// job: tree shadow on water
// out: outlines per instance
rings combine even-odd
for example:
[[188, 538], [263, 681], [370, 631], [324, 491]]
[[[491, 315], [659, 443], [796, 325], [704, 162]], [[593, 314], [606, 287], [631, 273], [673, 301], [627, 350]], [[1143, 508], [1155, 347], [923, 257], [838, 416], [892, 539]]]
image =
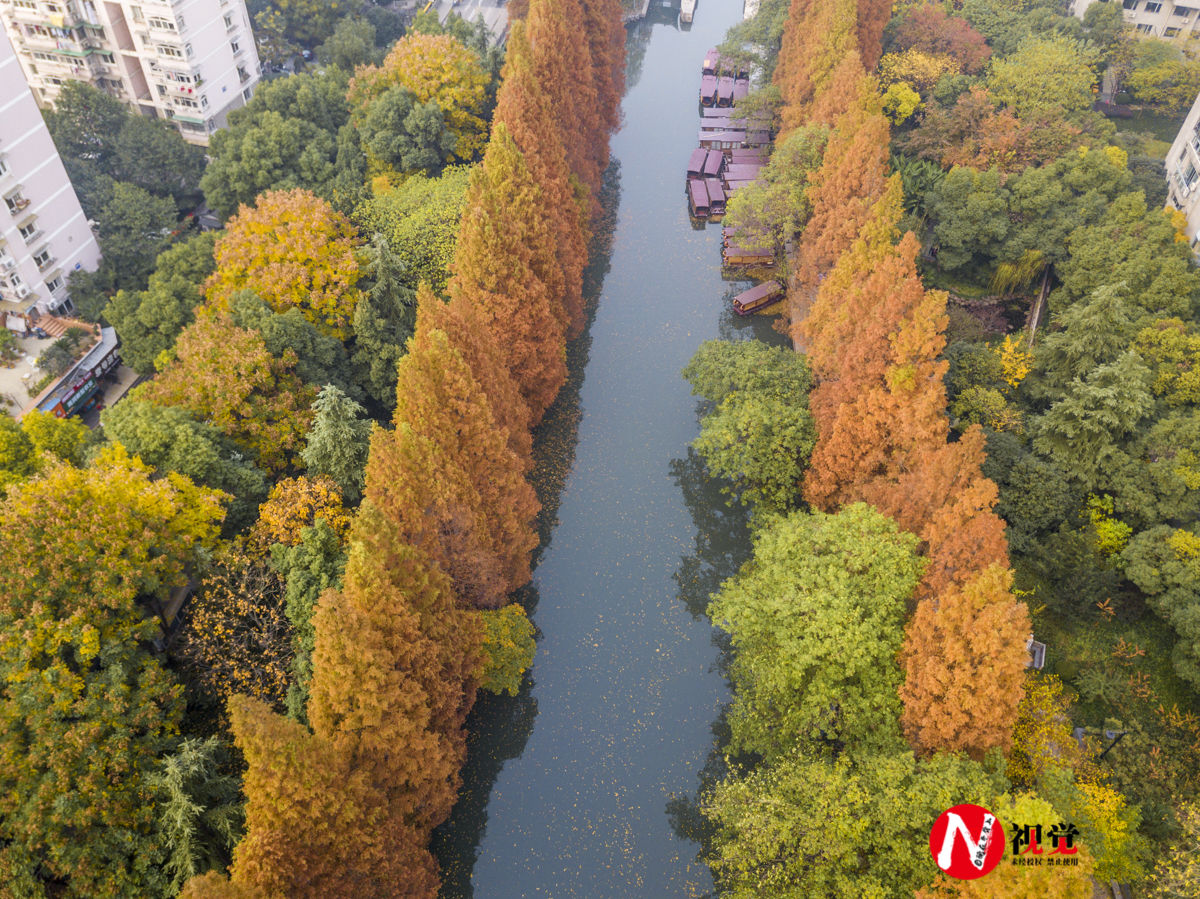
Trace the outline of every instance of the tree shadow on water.
[[[487, 811], [491, 792], [506, 761], [522, 755], [538, 715], [532, 676], [527, 674], [517, 697], [497, 696], [481, 691], [467, 723], [468, 753], [462, 772], [463, 784], [450, 818], [434, 831], [432, 849], [442, 871], [441, 896], [450, 899], [473, 899], [472, 876], [487, 823]], [[593, 235], [583, 288], [589, 314], [582, 334], [567, 347], [568, 378], [555, 401], [534, 433], [534, 467], [529, 477], [542, 506], [536, 525], [540, 543], [530, 558], [534, 569], [551, 541], [563, 489], [573, 466], [582, 414], [580, 394], [591, 345], [590, 331], [605, 277], [611, 266], [611, 251], [620, 194], [620, 166], [614, 158], [606, 172], [600, 198], [601, 213], [593, 225]], [[539, 600], [536, 587], [532, 582], [514, 593], [512, 599], [522, 605], [532, 620]]]
[[457, 802], [449, 819], [434, 832], [431, 847], [442, 871], [442, 886], [439, 895], [448, 899], [471, 899], [473, 895], [472, 873], [487, 823], [487, 806], [492, 789], [506, 761], [521, 755], [532, 731], [537, 712], [537, 703], [532, 694], [533, 680], [528, 674], [517, 697], [499, 696], [481, 691], [467, 722], [468, 740], [468, 759], [462, 770], [463, 781]]

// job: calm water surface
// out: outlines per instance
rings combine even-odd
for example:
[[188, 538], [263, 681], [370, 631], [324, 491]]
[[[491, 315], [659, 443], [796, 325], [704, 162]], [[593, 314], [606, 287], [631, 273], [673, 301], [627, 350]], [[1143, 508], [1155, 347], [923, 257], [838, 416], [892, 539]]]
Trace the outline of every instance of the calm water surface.
[[696, 100], [702, 56], [741, 15], [743, 0], [701, 0], [691, 31], [679, 31], [674, 12], [656, 9], [629, 34], [630, 73], [622, 131], [614, 137], [606, 210], [589, 279], [596, 306], [589, 330], [572, 349], [573, 378], [539, 434], [539, 479], [544, 505], [543, 545], [525, 602], [540, 632], [536, 662], [520, 697], [482, 698], [471, 722], [471, 749], [461, 802], [436, 839], [448, 897], [663, 897], [707, 895], [712, 881], [698, 857], [688, 802], [715, 747], [714, 725], [728, 696], [713, 630], [702, 613], [710, 592], [745, 559], [748, 549], [744, 525], [687, 450], [698, 431], [697, 404], [679, 373], [702, 340], [718, 337], [772, 337], [767, 319], [733, 320], [727, 298], [747, 285], [721, 281], [719, 225], [696, 230], [689, 221], [683, 190], [685, 166], [699, 127]]

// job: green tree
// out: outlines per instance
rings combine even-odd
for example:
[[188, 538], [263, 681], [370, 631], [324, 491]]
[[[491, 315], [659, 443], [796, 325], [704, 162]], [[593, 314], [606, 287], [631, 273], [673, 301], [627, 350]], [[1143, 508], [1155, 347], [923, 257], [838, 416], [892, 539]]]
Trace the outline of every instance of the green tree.
[[65, 159], [81, 159], [95, 164], [99, 171], [105, 171], [117, 152], [117, 142], [123, 127], [130, 115], [128, 108], [117, 99], [82, 81], [66, 80], [56, 98], [54, 106], [43, 114], [59, 154]]
[[402, 87], [392, 87], [371, 101], [362, 116], [358, 128], [363, 147], [370, 161], [378, 167], [404, 173], [421, 171], [436, 175], [454, 153], [459, 139], [447, 126], [443, 109], [435, 101], [420, 103], [412, 92]]
[[806, 398], [813, 382], [804, 357], [792, 351], [754, 341], [710, 341], [702, 344], [683, 373], [696, 392], [717, 405], [702, 420], [701, 432], [694, 445], [713, 473], [731, 480], [742, 499], [770, 511], [786, 511], [799, 499], [802, 475], [817, 438]]
[[1087, 490], [1092, 490], [1101, 480], [1104, 470], [1120, 452], [1120, 444], [1137, 430], [1140, 424], [1153, 410], [1154, 404], [1150, 389], [1151, 374], [1137, 354], [1127, 351], [1112, 362], [1099, 366], [1082, 379], [1078, 378], [1066, 387], [1063, 397], [1033, 423], [1035, 449], [1046, 455]]
[[157, 197], [139, 186], [116, 181], [113, 186], [112, 198], [101, 208], [97, 216], [97, 236], [103, 256], [103, 268], [109, 273], [113, 288], [142, 289], [154, 266], [154, 259], [167, 245], [177, 220], [175, 203], [168, 197]]
[[356, 208], [353, 218], [364, 234], [382, 234], [387, 241], [390, 250], [402, 262], [404, 283], [413, 291], [423, 280], [438, 294], [444, 293], [449, 276], [450, 265], [454, 255], [471, 169], [464, 166], [453, 166], [445, 169], [438, 178], [430, 178], [417, 174], [406, 178], [400, 186], [384, 190]]
[[232, 773], [237, 767], [229, 748], [217, 736], [202, 740], [194, 738], [184, 740], [175, 751], [160, 760], [158, 769], [148, 777], [149, 784], [156, 791], [158, 823], [170, 851], [163, 868], [171, 878], [170, 895], [176, 894], [187, 880], [210, 870], [223, 871], [231, 861], [233, 847], [241, 837], [244, 817], [240, 792], [240, 779]]
[[733, 749], [759, 753], [769, 761], [785, 756], [797, 745], [809, 752], [845, 747], [878, 751], [902, 746], [898, 725], [901, 672], [896, 660], [902, 642], [904, 613], [924, 567], [916, 554], [917, 538], [899, 531], [893, 522], [863, 504], [854, 504], [836, 515], [794, 513], [771, 523], [756, 537], [753, 559], [738, 576], [726, 582], [708, 609], [712, 621], [731, 635], [734, 651], [731, 674], [736, 695], [730, 716]]
[[264, 473], [233, 446], [232, 441], [206, 422], [197, 421], [187, 410], [174, 406], [164, 406], [129, 396], [120, 403], [103, 411], [101, 417], [105, 436], [161, 473], [176, 472], [199, 484], [219, 490], [231, 496], [225, 525], [228, 532], [240, 531], [253, 522], [259, 505], [267, 496], [267, 483]]
[[28, 437], [35, 452], [42, 454], [49, 454], [61, 460], [75, 464], [81, 464], [84, 445], [88, 442], [91, 432], [83, 422], [77, 418], [60, 418], [51, 413], [46, 413], [36, 409], [31, 409], [22, 417], [21, 428]]
[[981, 265], [1000, 254], [1008, 236], [1010, 227], [1007, 211], [1009, 193], [996, 169], [980, 172], [964, 166], [956, 166], [941, 181], [926, 201], [934, 222], [938, 266], [948, 271], [958, 271]]
[[286, 701], [289, 716], [305, 722], [309, 683], [312, 676], [312, 656], [315, 638], [313, 615], [318, 600], [326, 591], [340, 589], [346, 560], [346, 553], [341, 540], [324, 517], [318, 517], [313, 525], [302, 529], [299, 540], [295, 545], [276, 544], [272, 546], [272, 564], [285, 581], [285, 612], [292, 626], [293, 638], [292, 677]]
[[372, 422], [363, 417], [365, 410], [333, 385], [326, 385], [320, 392], [313, 404], [315, 417], [301, 455], [309, 473], [329, 476], [341, 489], [344, 500], [352, 505], [357, 503], [362, 493]]
[[353, 323], [355, 338], [352, 360], [357, 380], [369, 396], [389, 413], [395, 406], [396, 368], [414, 331], [416, 314], [416, 295], [406, 282], [406, 269], [401, 254], [393, 251], [391, 242], [381, 234], [375, 234], [367, 250], [366, 272], [370, 285], [356, 307]]
[[295, 372], [300, 379], [316, 388], [332, 383], [358, 400], [363, 395], [353, 376], [350, 359], [342, 342], [319, 329], [296, 307], [280, 312], [273, 311], [253, 290], [243, 290], [234, 294], [230, 301], [230, 319], [235, 325], [260, 335], [268, 352], [279, 359], [290, 352], [296, 356]]
[[1200, 686], [1200, 538], [1191, 532], [1163, 525], [1135, 534], [1121, 553], [1125, 576], [1148, 597], [1149, 603], [1156, 613], [1174, 628], [1179, 638], [1172, 652], [1172, 661], [1176, 672], [1193, 686]]
[[305, 188], [331, 201], [338, 199], [338, 174], [358, 166], [362, 153], [356, 141], [342, 142], [338, 136], [350, 117], [345, 98], [345, 76], [301, 74], [260, 84], [251, 102], [230, 114], [229, 126], [214, 134], [208, 151], [211, 158], [200, 184], [209, 205], [225, 219], [233, 215], [241, 204], [251, 205], [260, 192]]
[[1138, 44], [1133, 68], [1123, 82], [1125, 89], [1140, 101], [1158, 107], [1164, 114], [1181, 117], [1186, 114], [1200, 90], [1200, 62], [1185, 56], [1165, 42], [1147, 41]]
[[1178, 232], [1165, 210], [1149, 208], [1140, 192], [1121, 195], [1105, 209], [1099, 220], [1076, 231], [1070, 237], [1070, 256], [1056, 265], [1056, 273], [1062, 285], [1050, 295], [1051, 309], [1059, 310], [1088, 296], [1104, 285], [1124, 283], [1131, 304], [1143, 314], [1138, 323], [1145, 325], [1153, 318], [1170, 317], [1192, 320], [1200, 308], [1200, 273], [1193, 264], [1187, 242], [1177, 240]]
[[1057, 106], [1068, 112], [1088, 109], [1094, 100], [1092, 89], [1096, 79], [1094, 68], [1098, 61], [1094, 48], [1059, 35], [1028, 40], [1014, 53], [993, 63], [988, 85], [993, 97], [1012, 108], [1021, 119]]
[[331, 65], [351, 74], [359, 66], [378, 63], [380, 61], [377, 49], [377, 29], [369, 20], [353, 17], [343, 17], [337, 21], [332, 34], [317, 50], [317, 59], [324, 65]]
[[483, 610], [479, 613], [484, 631], [482, 648], [484, 663], [480, 686], [491, 693], [517, 696], [526, 671], [532, 664], [536, 649], [534, 625], [528, 618], [522, 606], [514, 603], [495, 610]]
[[141, 375], [154, 372], [154, 362], [160, 353], [171, 348], [180, 332], [194, 320], [194, 310], [203, 300], [201, 285], [214, 269], [213, 248], [217, 234], [210, 232], [196, 235], [169, 248], [158, 255], [146, 291], [121, 290], [108, 302], [103, 311], [104, 318], [116, 329], [122, 345], [122, 360]]
[[1149, 879], [1148, 899], [1172, 899], [1200, 894], [1200, 859], [1196, 856], [1195, 848], [1200, 842], [1200, 802], [1183, 802], [1179, 811], [1182, 833], [1160, 857]]
[[153, 194], [171, 196], [182, 212], [199, 199], [199, 183], [205, 167], [205, 154], [203, 148], [186, 142], [176, 127], [167, 122], [140, 115], [128, 115], [117, 136], [111, 174], [120, 181], [132, 184]]
[[180, 688], [145, 648], [158, 630], [156, 623], [128, 610], [102, 610], [103, 626], [96, 619], [96, 610], [77, 606], [58, 615], [53, 605], [34, 605], [22, 618], [0, 613], [0, 826], [6, 856], [29, 879], [54, 884], [63, 896], [81, 899], [168, 896], [168, 879], [163, 870], [167, 846], [157, 827], [151, 776], [158, 759], [173, 748], [182, 711]]
[[1043, 338], [1035, 353], [1035, 372], [1027, 387], [1038, 397], [1059, 398], [1075, 379], [1086, 377], [1100, 365], [1114, 362], [1128, 347], [1134, 335], [1133, 311], [1129, 305], [1127, 292], [1123, 284], [1098, 288], [1091, 296], [1078, 302], [1052, 317], [1052, 323], [1056, 328]]
[[721, 782], [703, 805], [704, 816], [715, 826], [714, 849], [708, 860], [725, 894], [733, 899], [827, 897], [909, 897], [937, 873], [929, 858], [928, 839], [933, 823], [946, 808], [967, 801], [989, 806], [1004, 787], [980, 765], [955, 756], [939, 755], [918, 762], [909, 751], [841, 757], [834, 761], [812, 758], [793, 748], [774, 763]]

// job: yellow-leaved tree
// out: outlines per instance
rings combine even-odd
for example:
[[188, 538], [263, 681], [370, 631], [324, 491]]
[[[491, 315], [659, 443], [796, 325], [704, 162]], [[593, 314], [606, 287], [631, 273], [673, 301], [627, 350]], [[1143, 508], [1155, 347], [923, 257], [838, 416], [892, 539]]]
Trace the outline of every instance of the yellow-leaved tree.
[[221, 310], [227, 309], [234, 293], [251, 289], [278, 313], [296, 307], [319, 329], [342, 340], [350, 335], [355, 307], [362, 295], [357, 285], [363, 273], [356, 249], [360, 242], [357, 232], [348, 219], [310, 191], [298, 189], [262, 193], [253, 208], [243, 205], [227, 225], [226, 233], [215, 246], [216, 269], [205, 285], [209, 305]]

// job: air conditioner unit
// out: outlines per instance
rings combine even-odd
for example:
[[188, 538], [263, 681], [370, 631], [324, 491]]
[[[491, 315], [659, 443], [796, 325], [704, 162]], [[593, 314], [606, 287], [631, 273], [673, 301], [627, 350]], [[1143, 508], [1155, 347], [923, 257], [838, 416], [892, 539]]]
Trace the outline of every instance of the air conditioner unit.
[[22, 284], [15, 288], [15, 293], [18, 298], [22, 299], [28, 297], [31, 292], [30, 288], [26, 285]]

